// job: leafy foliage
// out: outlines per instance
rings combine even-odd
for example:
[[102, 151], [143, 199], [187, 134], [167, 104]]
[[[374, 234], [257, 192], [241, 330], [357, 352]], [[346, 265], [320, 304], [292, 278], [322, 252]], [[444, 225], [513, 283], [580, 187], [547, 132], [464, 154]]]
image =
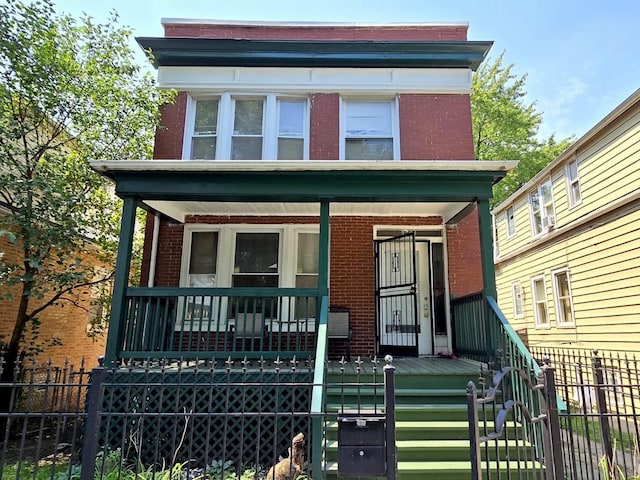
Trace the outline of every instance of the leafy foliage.
[[486, 62], [478, 69], [473, 79], [471, 100], [474, 143], [476, 158], [483, 160], [519, 160], [519, 165], [494, 187], [494, 197], [491, 205], [497, 205], [507, 198], [571, 145], [573, 138], [557, 140], [553, 135], [547, 139], [539, 140], [538, 135], [543, 116], [536, 110], [535, 103], [527, 104], [525, 87], [526, 75], [519, 77], [513, 72], [513, 64], [503, 66], [503, 53], [492, 62]]
[[58, 14], [51, 0], [37, 0], [32, 3], [10, 0], [0, 5], [0, 115], [0, 232], [20, 253], [17, 257], [6, 255], [0, 263], [0, 296], [20, 295], [20, 306], [9, 344], [10, 353], [17, 349], [29, 323], [37, 326], [39, 314], [51, 305], [80, 304], [90, 296], [92, 287], [111, 278], [118, 237], [120, 207], [106, 180], [88, 167], [87, 159], [150, 158], [153, 135], [159, 119], [159, 105], [171, 100], [172, 92], [163, 93], [158, 90], [150, 73], [143, 73], [127, 43], [131, 31], [118, 25], [118, 17], [114, 12], [105, 24], [95, 23], [88, 15], [78, 20], [68, 15]]

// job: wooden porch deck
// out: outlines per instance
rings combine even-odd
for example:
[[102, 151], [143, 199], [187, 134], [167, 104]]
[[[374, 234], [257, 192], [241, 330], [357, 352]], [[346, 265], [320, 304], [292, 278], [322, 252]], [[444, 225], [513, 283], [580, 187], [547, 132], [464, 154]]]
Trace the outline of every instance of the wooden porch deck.
[[[392, 364], [396, 367], [395, 375], [468, 375], [472, 377], [480, 375], [481, 371], [486, 372], [486, 364], [481, 363], [473, 360], [460, 358], [428, 357], [394, 357]], [[370, 358], [352, 359], [350, 361], [342, 362], [338, 360], [330, 360], [328, 366], [328, 374], [340, 374], [343, 367], [345, 374], [355, 374], [359, 373], [363, 375], [373, 374], [374, 365], [380, 374], [385, 364], [384, 359], [379, 358], [377, 365]]]

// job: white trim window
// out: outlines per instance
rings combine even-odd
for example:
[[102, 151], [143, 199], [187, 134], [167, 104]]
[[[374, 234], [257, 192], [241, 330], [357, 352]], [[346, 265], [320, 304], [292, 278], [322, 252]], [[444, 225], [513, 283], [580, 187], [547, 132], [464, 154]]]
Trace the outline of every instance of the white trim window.
[[276, 160], [308, 160], [308, 133], [309, 113], [308, 102], [306, 98], [279, 96], [274, 94], [262, 95], [234, 95], [224, 93], [215, 97], [190, 98], [186, 113], [183, 158], [194, 160]]
[[342, 127], [341, 158], [345, 160], [390, 160], [399, 159], [399, 149], [396, 102], [392, 100], [388, 101], [359, 101], [346, 100], [342, 102], [343, 110]]
[[532, 298], [534, 310], [535, 327], [539, 328], [549, 328], [550, 326], [548, 313], [546, 289], [544, 274], [540, 276], [533, 277], [531, 281], [532, 287]]
[[575, 327], [575, 321], [570, 282], [569, 270], [565, 268], [563, 269], [552, 271], [554, 295], [556, 314], [556, 322], [559, 327]]
[[512, 285], [512, 293], [513, 313], [515, 318], [519, 318], [523, 317], [523, 299], [522, 288], [520, 282], [513, 282]]
[[578, 163], [577, 159], [567, 163], [566, 168], [567, 187], [568, 191], [569, 207], [573, 207], [579, 205], [582, 201], [581, 191], [580, 186], [578, 168]]
[[530, 192], [529, 197], [531, 216], [532, 228], [534, 237], [546, 233], [551, 226], [555, 224], [555, 220], [552, 189], [552, 183], [550, 179], [539, 185], [535, 190]]
[[515, 208], [512, 204], [512, 206], [508, 207], [505, 213], [505, 220], [507, 233], [507, 237], [512, 237], [516, 234], [515, 213]]

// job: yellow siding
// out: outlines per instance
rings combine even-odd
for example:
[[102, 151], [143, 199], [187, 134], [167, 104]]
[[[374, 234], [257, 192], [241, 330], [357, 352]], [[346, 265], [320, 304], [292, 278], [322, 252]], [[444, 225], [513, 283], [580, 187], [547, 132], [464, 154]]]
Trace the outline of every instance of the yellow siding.
[[[586, 348], [617, 349], [640, 352], [640, 205], [637, 210], [607, 223], [596, 225], [573, 237], [565, 237], [561, 240], [498, 265], [497, 274], [498, 301], [501, 308], [516, 330], [526, 327], [530, 344], [572, 345]], [[552, 271], [566, 267], [569, 269], [576, 326], [572, 328], [558, 326], [553, 291]], [[531, 277], [544, 274], [547, 294], [547, 304], [551, 326], [547, 329], [534, 328], [533, 304], [531, 290]], [[513, 314], [511, 283], [519, 280], [524, 291], [524, 318], [516, 319]]]
[[[606, 207], [625, 196], [640, 190], [640, 107], [634, 112], [622, 120], [612, 124], [608, 131], [581, 150], [577, 151], [575, 157], [577, 159], [582, 202], [574, 207], [569, 207], [568, 189], [565, 168], [566, 162], [555, 166], [546, 178], [551, 177], [553, 185], [553, 196], [557, 230], [601, 208]], [[523, 191], [514, 199], [517, 236], [507, 239], [504, 217], [504, 210], [494, 212], [499, 222], [499, 232], [500, 256], [503, 257], [532, 243], [533, 239], [532, 235], [528, 201], [529, 191]]]

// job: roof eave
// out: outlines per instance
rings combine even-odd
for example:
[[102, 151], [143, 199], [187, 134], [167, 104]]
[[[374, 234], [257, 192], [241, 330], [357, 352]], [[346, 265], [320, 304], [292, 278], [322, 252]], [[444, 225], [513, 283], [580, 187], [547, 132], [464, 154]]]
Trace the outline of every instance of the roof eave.
[[142, 48], [152, 52], [154, 66], [230, 66], [253, 67], [347, 67], [374, 68], [384, 67], [399, 68], [464, 68], [476, 70], [487, 54], [493, 42], [487, 41], [312, 41], [282, 40], [250, 40], [193, 38], [137, 37], [137, 41]]

